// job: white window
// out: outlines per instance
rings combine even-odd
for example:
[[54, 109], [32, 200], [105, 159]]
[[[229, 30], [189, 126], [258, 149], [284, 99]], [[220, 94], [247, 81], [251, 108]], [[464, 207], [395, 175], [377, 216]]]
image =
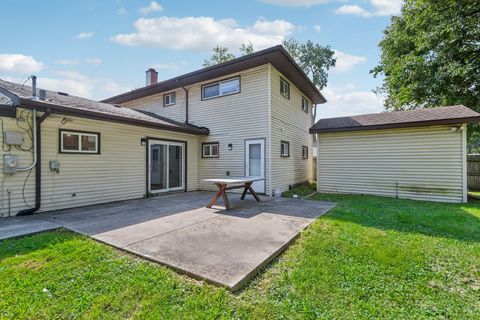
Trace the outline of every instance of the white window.
[[302, 159], [308, 159], [308, 146], [302, 146]]
[[308, 100], [304, 97], [302, 97], [302, 110], [307, 113], [308, 113], [309, 106], [308, 104]]
[[280, 78], [280, 93], [285, 97], [289, 99], [290, 99], [290, 86], [288, 82], [282, 78]]
[[219, 143], [217, 142], [213, 143], [206, 143], [202, 144], [202, 158], [218, 158], [219, 156]]
[[176, 96], [175, 92], [173, 92], [164, 95], [164, 107], [174, 105], [176, 102]]
[[100, 133], [84, 132], [72, 131], [60, 130], [60, 153], [81, 153], [98, 154], [100, 153], [99, 144]]
[[281, 157], [288, 157], [290, 156], [289, 143], [288, 141], [281, 141]]
[[236, 76], [236, 78], [224, 80], [219, 82], [209, 84], [202, 87], [202, 99], [204, 100], [222, 96], [238, 93], [240, 92], [240, 78]]

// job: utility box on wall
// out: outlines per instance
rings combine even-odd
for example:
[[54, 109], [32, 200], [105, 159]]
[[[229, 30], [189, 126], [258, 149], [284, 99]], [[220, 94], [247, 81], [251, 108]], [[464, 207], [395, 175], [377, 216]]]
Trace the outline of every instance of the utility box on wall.
[[18, 156], [9, 154], [3, 156], [3, 170], [4, 174], [13, 174], [17, 173], [17, 168]]
[[4, 133], [5, 144], [9, 145], [13, 145], [18, 146], [22, 145], [23, 141], [23, 136], [21, 132], [8, 131]]

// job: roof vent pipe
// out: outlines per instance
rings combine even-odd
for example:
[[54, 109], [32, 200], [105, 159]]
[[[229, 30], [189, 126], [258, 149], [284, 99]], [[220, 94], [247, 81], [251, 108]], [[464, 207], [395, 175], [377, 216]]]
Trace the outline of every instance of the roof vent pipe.
[[37, 77], [34, 75], [31, 76], [32, 84], [32, 98], [36, 99], [37, 97], [36, 93], [37, 89], [36, 86], [37, 82], [36, 84]]
[[42, 89], [40, 89], [39, 92], [39, 99], [43, 101], [47, 100], [46, 99], [46, 90]]

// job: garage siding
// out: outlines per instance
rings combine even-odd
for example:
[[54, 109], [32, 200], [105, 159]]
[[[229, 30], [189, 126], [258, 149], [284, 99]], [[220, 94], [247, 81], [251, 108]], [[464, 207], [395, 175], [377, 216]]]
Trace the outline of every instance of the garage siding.
[[[42, 123], [42, 202], [41, 211], [55, 210], [137, 198], [142, 198], [146, 193], [146, 146], [141, 146], [141, 139], [147, 136], [152, 138], [182, 140], [187, 142], [187, 190], [194, 190], [198, 189], [198, 137], [193, 135], [153, 129], [129, 125], [67, 116], [53, 115]], [[4, 176], [3, 171], [3, 161], [0, 161], [0, 180], [4, 179], [4, 194], [3, 201], [4, 216], [8, 215], [8, 209], [10, 205], [10, 215], [14, 215], [21, 210], [35, 205], [35, 168], [29, 176], [27, 172], [18, 172], [17, 174]], [[100, 132], [101, 154], [67, 154], [58, 152], [59, 144], [59, 128], [69, 130]], [[19, 155], [19, 165], [23, 167], [29, 165], [32, 161], [32, 156], [30, 152], [23, 152], [13, 148], [9, 153]], [[16, 124], [15, 119], [3, 118], [6, 131], [22, 131]], [[49, 163], [52, 159], [60, 162], [60, 173], [50, 172]], [[24, 147], [28, 148], [32, 143], [24, 131], [25, 142]], [[10, 201], [8, 201], [8, 191], [10, 191]], [[62, 123], [62, 119], [66, 119], [66, 123]]]
[[464, 146], [465, 132], [459, 131], [453, 132], [450, 126], [433, 126], [425, 127], [331, 133], [323, 133], [318, 135], [318, 192], [370, 194], [411, 199], [453, 202], [462, 202], [464, 198]]

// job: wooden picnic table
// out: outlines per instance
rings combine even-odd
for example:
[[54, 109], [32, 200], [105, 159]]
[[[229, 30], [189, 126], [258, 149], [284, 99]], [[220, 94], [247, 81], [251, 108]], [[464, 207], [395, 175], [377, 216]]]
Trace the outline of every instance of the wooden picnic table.
[[244, 188], [243, 192], [241, 196], [241, 200], [244, 200], [247, 192], [251, 194], [259, 203], [260, 199], [252, 187], [252, 184], [256, 181], [264, 180], [264, 178], [250, 178], [243, 177], [239, 178], [230, 178], [208, 179], [202, 179], [206, 182], [211, 182], [217, 186], [218, 190], [213, 196], [209, 203], [208, 202], [207, 208], [211, 208], [217, 201], [222, 196], [225, 206], [226, 210], [230, 210], [231, 208], [226, 191], [234, 189]]

